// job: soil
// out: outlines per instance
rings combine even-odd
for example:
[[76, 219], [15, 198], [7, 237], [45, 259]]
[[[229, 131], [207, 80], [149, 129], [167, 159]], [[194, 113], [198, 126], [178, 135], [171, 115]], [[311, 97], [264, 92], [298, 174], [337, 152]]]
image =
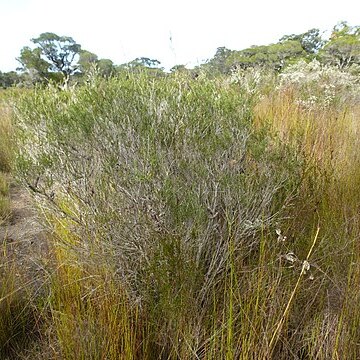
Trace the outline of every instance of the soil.
[[48, 258], [48, 254], [47, 237], [45, 228], [40, 221], [35, 207], [32, 201], [30, 194], [18, 184], [12, 184], [10, 188], [10, 202], [11, 210], [10, 214], [0, 226], [0, 232], [1, 252], [0, 259], [3, 258], [2, 265], [4, 267], [4, 261], [9, 265], [14, 265], [16, 269], [16, 275], [23, 278], [23, 276], [29, 280], [35, 280], [44, 270], [44, 259]]

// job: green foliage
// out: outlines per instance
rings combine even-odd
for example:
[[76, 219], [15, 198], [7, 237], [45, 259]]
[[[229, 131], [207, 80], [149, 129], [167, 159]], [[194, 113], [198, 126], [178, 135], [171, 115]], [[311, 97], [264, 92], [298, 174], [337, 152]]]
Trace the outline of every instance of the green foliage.
[[171, 72], [173, 73], [180, 72], [184, 73], [188, 71], [188, 70], [185, 65], [181, 65], [183, 64], [179, 65], [176, 65], [171, 68], [170, 71]]
[[344, 68], [349, 67], [353, 65], [360, 65], [360, 27], [351, 27], [346, 23], [340, 23], [339, 25], [334, 27], [333, 32], [329, 41], [323, 48], [320, 53], [320, 57], [324, 62], [329, 64], [338, 66], [340, 68]]
[[289, 40], [277, 44], [273, 44], [265, 46], [254, 46], [244, 50], [232, 52], [226, 61], [227, 65], [233, 67], [245, 68], [257, 66], [264, 66], [273, 69], [279, 70], [289, 63], [304, 56], [305, 52], [300, 42], [295, 40]]
[[[186, 72], [189, 76], [197, 77], [201, 74], [210, 78], [229, 75], [235, 70], [260, 67], [280, 71], [288, 65], [301, 60], [309, 61], [315, 58], [323, 63], [339, 66], [340, 68], [352, 66], [352, 71], [357, 74], [360, 70], [355, 66], [360, 66], [359, 43], [359, 26], [350, 27], [345, 21], [335, 26], [330, 41], [325, 41], [322, 37], [319, 29], [313, 28], [301, 34], [285, 35], [275, 44], [256, 46], [241, 50], [232, 50], [222, 47], [217, 48], [215, 55], [203, 64], [190, 71], [178, 65], [171, 69], [172, 73]], [[59, 36], [53, 33], [44, 33], [32, 40], [37, 47], [33, 49], [24, 46], [18, 59], [22, 66], [20, 69], [27, 72], [26, 77], [22, 81], [24, 85], [51, 81], [68, 83], [71, 76], [75, 80], [71, 83], [82, 82], [88, 76], [95, 73], [104, 77], [114, 76], [117, 72], [148, 72], [155, 76], [165, 76], [164, 69], [160, 67], [160, 61], [146, 57], [139, 57], [127, 63], [120, 65], [114, 65], [110, 59], [99, 59], [97, 55], [87, 50], [81, 50], [81, 46], [74, 41], [71, 37]], [[8, 83], [13, 74], [9, 74], [4, 78], [3, 83]]]
[[79, 66], [79, 70], [83, 73], [87, 73], [98, 61], [98, 56], [95, 54], [89, 51], [85, 50], [81, 50], [79, 56], [79, 62], [78, 60]]
[[25, 47], [21, 49], [20, 57], [17, 60], [21, 63], [22, 67], [19, 69], [23, 71], [28, 71], [30, 78], [33, 83], [46, 80], [51, 76], [49, 72], [49, 68], [50, 66], [48, 62], [44, 60], [41, 56], [41, 49], [37, 48], [32, 50], [30, 47]]
[[141, 58], [136, 58], [136, 59], [129, 63], [130, 67], [134, 67], [141, 66], [145, 67], [154, 68], [158, 67], [160, 65], [160, 61], [159, 61], [156, 59], [152, 59], [145, 57], [139, 57]]
[[22, 66], [21, 70], [31, 69], [35, 69], [40, 75], [44, 76], [46, 75], [48, 71], [50, 66], [48, 62], [45, 60], [41, 58], [42, 53], [40, 48], [33, 49], [33, 50], [29, 47], [25, 47], [21, 49], [20, 57], [18, 59]]
[[79, 69], [83, 75], [86, 74], [90, 74], [95, 68], [99, 75], [105, 77], [109, 77], [115, 73], [115, 69], [114, 65], [112, 61], [108, 59], [98, 59], [98, 56], [86, 50], [82, 50], [80, 53], [78, 64], [79, 62]]
[[229, 74], [231, 70], [231, 66], [229, 66], [228, 59], [231, 55], [234, 52], [224, 47], [219, 47], [216, 52], [213, 58], [209, 60], [206, 64], [203, 65], [206, 69], [212, 76], [216, 76], [222, 74]]
[[114, 75], [115, 73], [115, 68], [113, 62], [109, 59], [100, 59], [97, 65], [99, 70], [99, 74], [104, 77], [108, 77]]
[[82, 47], [74, 41], [71, 37], [63, 36], [59, 36], [53, 33], [43, 33], [37, 38], [32, 39], [32, 42], [37, 45], [38, 45], [41, 53], [46, 58], [50, 65], [50, 70], [56, 72], [60, 72], [66, 77], [72, 74], [76, 70], [76, 66], [74, 64], [75, 57], [78, 55]]
[[315, 28], [301, 34], [296, 34], [286, 35], [281, 38], [278, 43], [274, 44], [259, 46], [255, 46], [242, 50], [231, 50], [224, 47], [219, 47], [213, 57], [198, 68], [199, 72], [204, 71], [208, 76], [213, 77], [231, 74], [234, 70], [258, 67], [264, 67], [269, 69], [282, 70], [288, 65], [300, 60], [304, 60], [308, 61], [315, 58], [319, 60], [323, 63], [339, 66], [340, 68], [352, 66], [357, 71], [353, 66], [359, 64], [359, 27], [352, 27], [343, 22], [335, 26], [330, 40], [327, 41], [322, 38], [320, 30]]
[[23, 71], [28, 71], [31, 73], [35, 73], [35, 82], [38, 80], [47, 80], [52, 78], [61, 77], [63, 81], [68, 82], [70, 75], [74, 74], [77, 69], [76, 59], [82, 47], [74, 41], [71, 37], [59, 36], [53, 33], [43, 33], [37, 38], [32, 39], [32, 41], [37, 47], [33, 49], [26, 47], [23, 48], [18, 59], [22, 66]]
[[22, 82], [23, 81], [23, 77], [16, 72], [14, 71], [7, 72], [3, 73], [0, 71], [0, 87], [4, 88], [5, 89], [16, 85]]
[[141, 57], [135, 59], [130, 62], [118, 66], [118, 72], [133, 73], [146, 73], [151, 74], [155, 76], [164, 76], [163, 68], [159, 67], [161, 63], [160, 62], [160, 61], [156, 59], [152, 59], [145, 57]]
[[279, 41], [281, 43], [291, 40], [300, 42], [301, 45], [305, 52], [309, 54], [316, 54], [323, 46], [325, 42], [324, 41], [321, 36], [320, 31], [319, 29], [314, 28], [302, 34], [296, 35], [295, 34], [283, 36]]

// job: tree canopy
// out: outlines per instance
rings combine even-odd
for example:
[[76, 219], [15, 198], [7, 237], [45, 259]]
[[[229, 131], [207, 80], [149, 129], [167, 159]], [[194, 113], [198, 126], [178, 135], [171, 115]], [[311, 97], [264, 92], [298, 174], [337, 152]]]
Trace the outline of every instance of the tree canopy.
[[101, 76], [108, 77], [115, 73], [115, 67], [113, 63], [110, 59], [99, 59], [97, 55], [89, 51], [85, 50], [81, 50], [79, 57], [79, 69], [82, 74], [88, 73], [92, 70], [96, 70]]
[[209, 72], [214, 76], [217, 74], [227, 74], [237, 68], [245, 69], [249, 67], [259, 66], [271, 68], [277, 70], [281, 69], [288, 64], [293, 62], [299, 59], [314, 56], [325, 43], [321, 36], [320, 29], [312, 29], [302, 34], [296, 35], [295, 34], [283, 36], [278, 43], [268, 45], [254, 46], [238, 51], [229, 49], [224, 46], [217, 48], [215, 55], [204, 64], [199, 66]]
[[320, 53], [320, 57], [323, 62], [335, 65], [341, 68], [348, 67], [355, 64], [360, 65], [360, 26], [350, 27], [346, 22], [342, 22], [337, 25], [333, 28], [332, 34], [329, 41], [323, 48]]
[[320, 62], [336, 66], [340, 68], [349, 67], [353, 65], [360, 65], [360, 26], [350, 26], [345, 22], [341, 22], [334, 27], [330, 39], [326, 40], [322, 36], [320, 29], [314, 28], [300, 34], [285, 35], [276, 43], [268, 45], [254, 46], [241, 50], [231, 50], [224, 47], [217, 48], [215, 55], [204, 64], [199, 67], [214, 76], [221, 74], [229, 74], [235, 69], [241, 68], [242, 69], [259, 66], [272, 69], [279, 71], [288, 65], [298, 61], [302, 59], [308, 61], [315, 58]]
[[31, 40], [36, 46], [35, 48], [25, 47], [21, 50], [20, 56], [17, 60], [22, 64], [21, 70], [35, 72], [40, 78], [45, 79], [61, 78], [65, 82], [69, 81], [70, 76], [78, 70], [77, 59], [82, 47], [74, 41], [71, 37], [65, 36], [61, 36], [48, 32], [40, 34], [40, 36]]
[[7, 88], [15, 85], [21, 82], [22, 78], [21, 77], [18, 73], [14, 71], [6, 72], [1, 72], [0, 70], [0, 87], [3, 88]]
[[[269, 45], [255, 46], [239, 51], [222, 51], [222, 57], [225, 56], [225, 58], [220, 58], [219, 64], [221, 72], [227, 72], [232, 69], [239, 68], [246, 68], [256, 66], [260, 66], [267, 67], [278, 70], [285, 66], [291, 60], [304, 56], [305, 52], [299, 41], [293, 40], [288, 40], [283, 42]], [[219, 54], [219, 50], [218, 48], [217, 54]], [[216, 55], [219, 59], [219, 55]]]
[[309, 54], [313, 54], [317, 53], [320, 48], [324, 45], [325, 41], [322, 39], [320, 30], [316, 28], [312, 29], [307, 31], [307, 32], [297, 35], [294, 34], [290, 35], [286, 35], [282, 37], [278, 42], [283, 43], [290, 40], [294, 41], [298, 41], [301, 45], [304, 51]]

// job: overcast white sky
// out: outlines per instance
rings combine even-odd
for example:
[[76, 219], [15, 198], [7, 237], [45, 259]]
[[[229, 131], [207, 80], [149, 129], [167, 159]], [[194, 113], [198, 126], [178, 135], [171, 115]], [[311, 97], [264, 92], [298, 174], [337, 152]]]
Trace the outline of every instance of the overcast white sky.
[[338, 22], [342, 20], [348, 21], [352, 25], [360, 25], [360, 0], [248, 0], [244, 1], [228, 0], [110, 0], [93, 1], [89, 0], [0, 0], [0, 71], [14, 70], [18, 65], [15, 59], [23, 46], [32, 44], [30, 40], [43, 32], [53, 32], [59, 35], [71, 36], [85, 49], [95, 53], [101, 58], [111, 58], [117, 65], [141, 56], [159, 59], [164, 67], [169, 68], [176, 64], [196, 65], [213, 56], [217, 47], [225, 46], [231, 49], [238, 50], [254, 45], [259, 45], [277, 42], [282, 35], [294, 33], [298, 34], [315, 27], [328, 31]]

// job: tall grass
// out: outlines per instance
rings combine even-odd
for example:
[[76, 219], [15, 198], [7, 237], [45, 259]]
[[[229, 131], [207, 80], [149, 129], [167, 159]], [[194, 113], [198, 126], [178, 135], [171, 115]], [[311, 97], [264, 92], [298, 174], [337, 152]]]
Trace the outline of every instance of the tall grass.
[[11, 116], [10, 114], [11, 110], [8, 105], [1, 101], [0, 106], [0, 112], [1, 116], [0, 121], [0, 132], [1, 136], [0, 155], [0, 170], [3, 172], [9, 172], [11, 167], [11, 151], [12, 147], [10, 142], [11, 124], [10, 120]]
[[11, 109], [6, 103], [3, 94], [2, 96], [0, 92], [0, 221], [8, 215], [9, 211], [9, 206], [8, 191], [9, 185], [8, 178], [8, 174], [11, 168], [12, 146], [10, 137], [11, 133], [11, 114], [10, 116]]
[[39, 320], [39, 313], [37, 307], [41, 304], [37, 303], [36, 294], [31, 280], [26, 280], [20, 277], [18, 267], [20, 264], [14, 261], [14, 257], [8, 249], [2, 238], [0, 259], [1, 263], [0, 268], [0, 358], [5, 359], [18, 359], [31, 344], [34, 340], [38, 338]]
[[3, 219], [5, 219], [9, 213], [10, 208], [9, 193], [9, 188], [8, 175], [5, 173], [1, 173], [0, 171], [0, 224], [2, 223]]
[[[326, 88], [333, 81], [334, 87], [338, 84], [333, 98], [324, 105], [323, 99], [310, 105], [303, 100], [303, 84], [292, 84], [258, 103], [256, 110], [258, 121], [270, 123], [273, 131], [279, 135], [283, 141], [298, 148], [296, 152], [303, 155], [306, 161], [305, 172], [299, 197], [295, 200], [293, 209], [290, 213], [286, 232], [293, 240], [292, 250], [303, 255], [311, 238], [309, 234], [316, 224], [321, 228], [319, 244], [314, 255], [312, 267], [319, 275], [313, 277], [316, 283], [316, 277], [322, 281], [312, 296], [312, 313], [304, 328], [312, 335], [304, 341], [310, 358], [359, 358], [359, 349], [356, 344], [360, 336], [355, 330], [359, 325], [357, 314], [351, 320], [348, 315], [357, 302], [358, 290], [353, 286], [358, 280], [359, 253], [358, 249], [359, 229], [359, 194], [357, 190], [359, 186], [359, 154], [356, 149], [359, 145], [358, 131], [359, 127], [357, 120], [360, 113], [358, 104], [359, 92], [359, 84], [355, 82], [350, 88], [348, 83], [339, 85], [332, 77], [327, 77], [326, 81], [311, 85], [314, 94], [319, 93], [319, 88]], [[336, 74], [336, 80], [348, 75]], [[307, 97], [312, 92], [305, 92]], [[307, 318], [303, 316], [302, 321]]]
[[[258, 77], [252, 73], [211, 81], [201, 77], [195, 80], [182, 75], [157, 78], [149, 74], [123, 75], [109, 80], [93, 79], [86, 85], [63, 91], [50, 87], [24, 94], [16, 106], [17, 148], [17, 172], [21, 180], [32, 192], [51, 230], [55, 269], [49, 278], [51, 290], [44, 310], [52, 352], [48, 357], [64, 359], [219, 359], [358, 358], [359, 326], [358, 293], [353, 285], [359, 281], [358, 214], [359, 202], [358, 187], [360, 178], [357, 131], [358, 108], [349, 106], [354, 97], [347, 97], [348, 87], [326, 102], [308, 106], [298, 85], [280, 82], [272, 76]], [[314, 93], [321, 95], [313, 83]]]

